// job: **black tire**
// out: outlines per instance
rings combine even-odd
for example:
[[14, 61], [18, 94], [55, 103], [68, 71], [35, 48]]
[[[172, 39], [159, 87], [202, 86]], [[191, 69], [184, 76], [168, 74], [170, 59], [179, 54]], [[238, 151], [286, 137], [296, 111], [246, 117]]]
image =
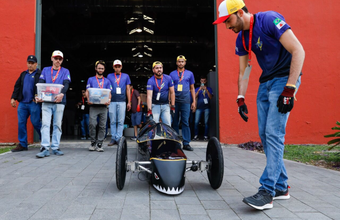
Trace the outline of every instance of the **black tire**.
[[210, 138], [207, 146], [206, 155], [206, 161], [210, 163], [209, 169], [207, 170], [207, 174], [210, 184], [213, 189], [218, 189], [221, 185], [223, 180], [224, 172], [224, 160], [223, 153], [219, 140], [215, 137], [211, 137], [213, 138]]
[[118, 189], [121, 190], [124, 188], [125, 181], [126, 177], [127, 163], [127, 143], [125, 137], [122, 137], [119, 142], [118, 144], [116, 158], [116, 184]]

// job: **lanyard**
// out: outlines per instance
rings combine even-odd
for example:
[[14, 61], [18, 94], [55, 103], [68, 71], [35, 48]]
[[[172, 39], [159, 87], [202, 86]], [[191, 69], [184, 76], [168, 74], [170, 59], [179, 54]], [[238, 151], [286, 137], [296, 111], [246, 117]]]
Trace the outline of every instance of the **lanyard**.
[[104, 76], [102, 79], [102, 85], [99, 83], [99, 79], [98, 81], [97, 75], [95, 76], [98, 83], [99, 88], [103, 88], [104, 84]]
[[204, 97], [205, 98], [206, 89], [205, 91], [204, 89], [202, 93]]
[[118, 81], [117, 77], [115, 72], [114, 76], [115, 74], [116, 83], [117, 81], [117, 85], [119, 88], [119, 85], [121, 78], [122, 73], [120, 74], [119, 79]]
[[250, 66], [251, 62], [251, 47], [252, 41], [253, 25], [253, 14], [251, 14], [250, 18], [250, 22], [249, 37], [249, 47], [248, 51], [245, 44], [244, 35], [244, 31], [242, 31], [242, 40], [244, 48], [248, 53], [248, 66]]
[[[159, 90], [160, 93], [161, 87], [162, 86], [158, 86], [158, 82], [156, 77], [154, 77], [155, 79], [156, 85]], [[160, 85], [162, 85], [163, 78], [163, 74], [162, 76]]]
[[183, 70], [182, 75], [180, 78], [180, 74], [178, 70], [177, 69], [179, 80], [180, 83], [183, 79], [185, 70]]
[[55, 77], [53, 79], [53, 67], [51, 67], [51, 77], [53, 84], [55, 82], [58, 76], [59, 72], [61, 68], [60, 66]]
[[133, 88], [131, 92], [131, 97], [130, 101], [132, 101], [132, 98], [134, 90]]
[[83, 106], [85, 104], [84, 101], [84, 97], [82, 97]]

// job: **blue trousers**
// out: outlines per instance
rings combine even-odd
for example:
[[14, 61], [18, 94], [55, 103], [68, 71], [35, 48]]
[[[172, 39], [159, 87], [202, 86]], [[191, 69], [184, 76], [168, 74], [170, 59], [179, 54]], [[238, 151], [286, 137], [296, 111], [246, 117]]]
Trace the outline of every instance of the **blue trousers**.
[[42, 125], [40, 116], [41, 112], [41, 104], [37, 104], [33, 102], [29, 103], [22, 103], [20, 102], [17, 110], [18, 120], [18, 139], [22, 147], [26, 147], [26, 149], [28, 145], [27, 142], [27, 122], [29, 115], [32, 124], [34, 128], [38, 133], [39, 135], [39, 139], [41, 139], [41, 132], [40, 130]]
[[[273, 196], [275, 196], [275, 189], [283, 191], [287, 189], [288, 184], [287, 183], [288, 177], [283, 159], [285, 135], [286, 133], [286, 125], [290, 113], [283, 114], [278, 112], [277, 101], [283, 90], [289, 77], [281, 77], [279, 78], [275, 78], [264, 83], [261, 83], [258, 90], [257, 101], [258, 123], [259, 133], [264, 149], [265, 154], [267, 159], [266, 166], [260, 180], [261, 187], [258, 189], [264, 189]], [[300, 76], [296, 84], [297, 90], [299, 87], [301, 82], [301, 78]]]
[[190, 104], [188, 103], [175, 103], [175, 112], [173, 120], [173, 127], [175, 131], [179, 134], [179, 117], [181, 117], [182, 127], [183, 145], [187, 145], [190, 143], [191, 137], [189, 122], [190, 110]]

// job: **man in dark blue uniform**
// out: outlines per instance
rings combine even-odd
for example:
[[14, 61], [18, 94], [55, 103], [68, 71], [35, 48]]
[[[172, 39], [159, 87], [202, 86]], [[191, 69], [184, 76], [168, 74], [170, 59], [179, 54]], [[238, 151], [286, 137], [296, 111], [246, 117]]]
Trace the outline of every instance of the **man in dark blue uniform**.
[[[173, 127], [176, 132], [179, 133], [179, 119], [181, 118], [182, 125], [183, 147], [184, 150], [193, 151], [193, 148], [189, 145], [191, 138], [190, 126], [189, 125], [190, 109], [194, 112], [196, 108], [195, 91], [194, 86], [195, 82], [193, 73], [189, 70], [185, 69], [186, 61], [185, 55], [179, 55], [176, 60], [177, 69], [173, 71], [169, 74], [172, 79], [174, 84], [175, 96], [176, 97], [175, 102], [175, 113], [173, 119]], [[190, 95], [193, 101], [190, 106]]]
[[[155, 61], [152, 66], [154, 75], [148, 80], [147, 85], [147, 99], [148, 115], [153, 115], [153, 119], [157, 124], [160, 118], [163, 123], [167, 124], [167, 125], [171, 126], [171, 112], [175, 112], [175, 95], [173, 82], [170, 76], [163, 74], [163, 65], [160, 61]], [[171, 102], [171, 106], [169, 106], [169, 102]], [[170, 101], [169, 99], [170, 96]]]
[[27, 120], [30, 115], [31, 122], [34, 128], [38, 133], [41, 139], [41, 131], [40, 133], [41, 125], [41, 121], [40, 117], [41, 109], [41, 104], [35, 102], [35, 96], [37, 93], [37, 89], [36, 85], [39, 81], [41, 71], [37, 67], [37, 58], [33, 55], [29, 55], [27, 59], [27, 65], [28, 69], [20, 74], [20, 75], [14, 86], [14, 90], [11, 99], [11, 104], [14, 109], [17, 105], [16, 100], [20, 103], [17, 110], [18, 118], [18, 136], [19, 144], [15, 148], [11, 150], [12, 152], [25, 151], [28, 149], [27, 136]]
[[243, 202], [252, 207], [259, 210], [273, 208], [273, 199], [290, 199], [287, 182], [288, 178], [285, 166], [283, 160], [284, 144], [287, 120], [294, 104], [294, 97], [301, 82], [301, 72], [304, 61], [305, 55], [304, 49], [281, 14], [273, 11], [261, 12], [254, 14], [249, 13], [247, 8], [242, 0], [224, 0], [219, 7], [219, 18], [212, 24], [225, 23], [227, 29], [230, 29], [239, 34], [236, 41], [236, 53], [239, 57], [239, 66], [238, 95], [237, 100], [239, 113], [244, 121], [248, 122], [248, 111], [245, 102], [245, 96], [248, 84], [251, 67], [251, 51], [253, 51], [263, 72], [260, 77], [260, 84], [257, 97], [257, 107], [259, 134], [263, 145], [267, 160], [265, 169], [260, 179], [260, 184], [259, 191], [254, 195], [243, 199]]
[[[51, 145], [53, 155], [61, 156], [65, 154], [60, 150], [60, 140], [62, 132], [62, 120], [66, 103], [66, 93], [69, 87], [69, 84], [71, 81], [70, 73], [68, 69], [61, 67], [62, 62], [64, 57], [62, 52], [56, 49], [52, 54], [51, 60], [52, 62], [52, 66], [44, 68], [40, 76], [39, 83], [43, 83], [61, 85], [63, 86], [60, 93], [55, 96], [53, 100], [48, 101], [44, 101], [41, 97], [35, 99], [42, 103], [42, 124], [41, 133], [42, 137], [40, 153], [36, 154], [36, 158], [42, 158], [50, 156], [49, 149]], [[52, 116], [53, 116], [53, 124], [52, 141], [50, 144], [50, 128]]]

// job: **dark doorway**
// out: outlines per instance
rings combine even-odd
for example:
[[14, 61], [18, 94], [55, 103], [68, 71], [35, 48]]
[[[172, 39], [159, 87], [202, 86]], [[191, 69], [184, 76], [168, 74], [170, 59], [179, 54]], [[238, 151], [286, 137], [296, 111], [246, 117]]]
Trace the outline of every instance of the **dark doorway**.
[[107, 67], [104, 76], [113, 72], [112, 64], [115, 59], [120, 59], [123, 64], [123, 72], [128, 73], [135, 88], [146, 94], [146, 85], [148, 78], [152, 75], [151, 66], [154, 61], [161, 61], [164, 65], [164, 73], [168, 74], [177, 67], [175, 63], [177, 55], [184, 55], [187, 59], [186, 69], [191, 70], [195, 75], [195, 81], [199, 87], [199, 75], [206, 75], [214, 70], [215, 56], [214, 27], [212, 23], [214, 19], [214, 1], [208, 0], [117, 0], [110, 1], [106, 0], [42, 0], [42, 27], [41, 64], [42, 68], [51, 65], [50, 57], [54, 50], [61, 50], [64, 54], [64, 61], [62, 66], [70, 70], [72, 83], [67, 94], [67, 103], [65, 110], [63, 124], [63, 135], [75, 135], [74, 126], [77, 122], [76, 109], [75, 105], [81, 97], [81, 90], [85, 89], [88, 78], [94, 75], [94, 63], [100, 59], [105, 60]]

